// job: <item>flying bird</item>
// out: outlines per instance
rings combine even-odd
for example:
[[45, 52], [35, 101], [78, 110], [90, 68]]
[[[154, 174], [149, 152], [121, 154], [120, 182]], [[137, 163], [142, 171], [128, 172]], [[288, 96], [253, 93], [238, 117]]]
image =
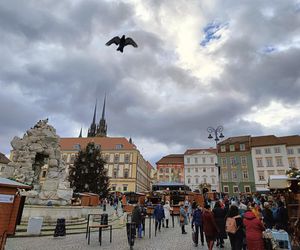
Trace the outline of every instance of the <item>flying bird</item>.
[[114, 44], [118, 45], [117, 51], [119, 51], [123, 53], [123, 51], [124, 47], [128, 45], [132, 45], [133, 47], [137, 48], [138, 46], [135, 41], [132, 38], [128, 37], [126, 39], [124, 34], [121, 38], [117, 36], [116, 36], [110, 40], [106, 43], [106, 46], [109, 46], [114, 43]]

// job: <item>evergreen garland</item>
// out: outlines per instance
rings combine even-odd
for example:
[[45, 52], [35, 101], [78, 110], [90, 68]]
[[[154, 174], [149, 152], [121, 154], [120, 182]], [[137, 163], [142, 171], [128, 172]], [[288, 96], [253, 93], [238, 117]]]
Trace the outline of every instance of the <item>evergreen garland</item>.
[[105, 161], [101, 158], [100, 150], [95, 144], [91, 142], [87, 146], [85, 150], [80, 150], [74, 162], [74, 166], [70, 170], [69, 174], [69, 178], [70, 184], [73, 189], [75, 193], [85, 192], [89, 192], [97, 194], [102, 198], [107, 196], [109, 191], [109, 177], [107, 176], [107, 172], [104, 167]]

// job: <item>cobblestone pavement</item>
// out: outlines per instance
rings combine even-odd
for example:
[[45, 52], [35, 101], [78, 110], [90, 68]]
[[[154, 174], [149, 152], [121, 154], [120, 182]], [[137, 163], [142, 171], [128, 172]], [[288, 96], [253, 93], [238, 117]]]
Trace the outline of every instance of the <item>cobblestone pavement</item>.
[[[109, 241], [109, 231], [102, 232], [102, 246], [99, 245], [98, 240], [98, 233], [91, 233], [91, 243], [88, 245], [84, 234], [68, 235], [64, 238], [42, 237], [9, 238], [6, 245], [6, 250], [50, 250], [54, 249], [56, 250], [91, 249], [114, 249], [118, 250], [129, 249], [125, 228], [113, 230], [113, 239], [111, 244]], [[154, 225], [152, 220], [152, 234], [149, 240], [148, 220], [146, 223], [146, 236], [142, 239], [135, 239], [134, 249], [140, 250], [144, 249], [148, 250], [152, 249], [171, 250], [186, 250], [207, 249], [207, 246], [202, 246], [194, 247], [192, 242], [190, 225], [186, 227], [188, 234], [184, 235], [181, 234], [181, 230], [177, 222], [175, 223], [175, 227], [166, 228], [162, 228], [160, 233], [158, 231], [156, 238], [154, 235]], [[225, 249], [231, 249], [230, 246], [229, 240], [225, 240]], [[215, 250], [220, 248], [214, 247]]]

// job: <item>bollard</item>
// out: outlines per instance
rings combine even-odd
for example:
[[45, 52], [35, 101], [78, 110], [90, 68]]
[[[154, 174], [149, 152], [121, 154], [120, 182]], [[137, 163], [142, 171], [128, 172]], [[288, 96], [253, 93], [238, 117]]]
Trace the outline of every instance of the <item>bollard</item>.
[[56, 227], [54, 233], [54, 237], [58, 237], [59, 236], [61, 237], [66, 235], [65, 220], [65, 218], [61, 218], [57, 219], [57, 222]]

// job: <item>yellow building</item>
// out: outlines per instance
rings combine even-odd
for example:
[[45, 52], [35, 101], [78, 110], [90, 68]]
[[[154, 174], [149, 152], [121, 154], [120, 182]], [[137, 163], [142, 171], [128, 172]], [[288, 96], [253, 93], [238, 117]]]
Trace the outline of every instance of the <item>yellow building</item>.
[[61, 138], [60, 141], [62, 155], [62, 159], [66, 162], [67, 167], [74, 163], [76, 155], [80, 149], [84, 149], [89, 142], [93, 142], [100, 147], [102, 157], [106, 162], [105, 168], [107, 169], [110, 180], [110, 185], [111, 191], [117, 191], [124, 192], [128, 191], [139, 192], [150, 190], [151, 182], [151, 170], [148, 166], [148, 162], [143, 157], [135, 145], [124, 137], [88, 137], [86, 138], [81, 137], [77, 138]]

